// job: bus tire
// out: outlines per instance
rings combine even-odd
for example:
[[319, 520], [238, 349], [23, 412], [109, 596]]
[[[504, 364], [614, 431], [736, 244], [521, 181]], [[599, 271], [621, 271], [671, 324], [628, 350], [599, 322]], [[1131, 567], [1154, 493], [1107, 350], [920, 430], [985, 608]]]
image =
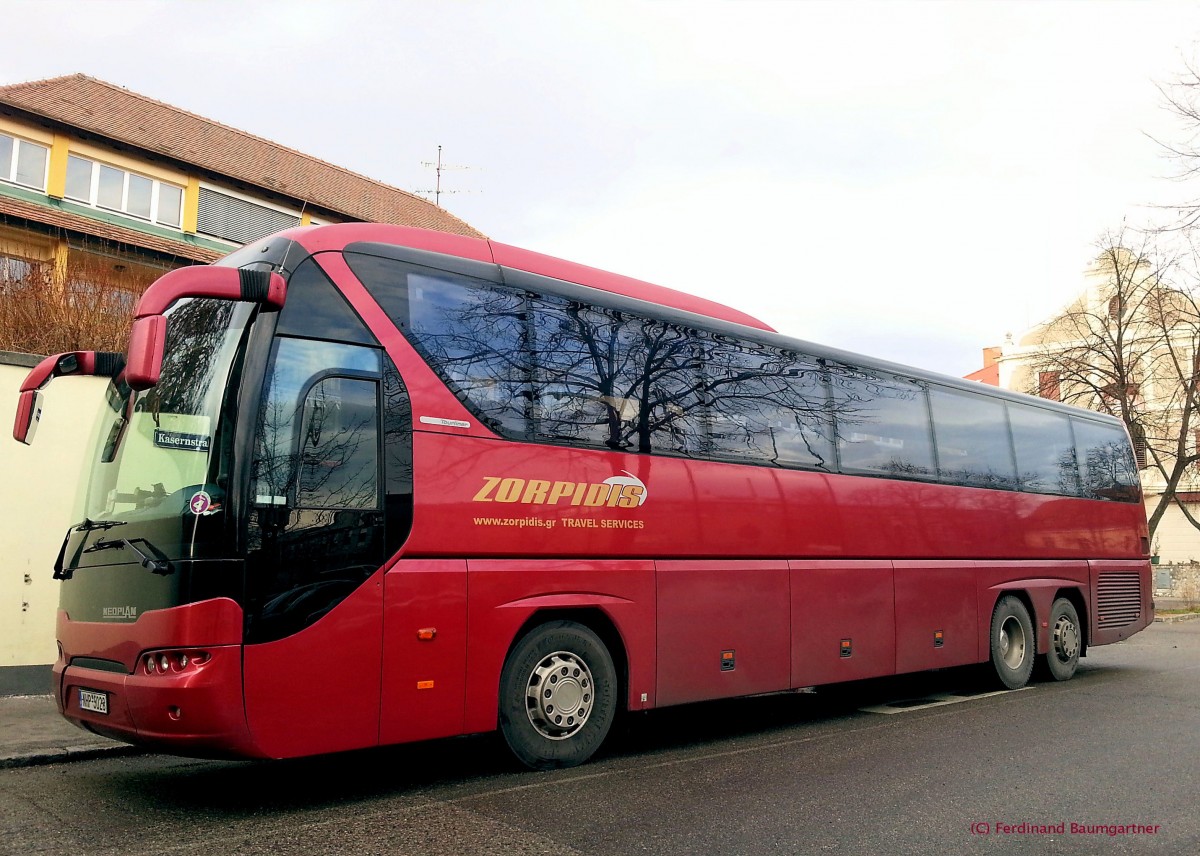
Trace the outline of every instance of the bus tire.
[[499, 726], [510, 749], [522, 763], [533, 769], [544, 770], [575, 766], [588, 760], [606, 739], [615, 715], [618, 686], [613, 659], [601, 639], [589, 628], [571, 621], [553, 621], [534, 628], [516, 644], [505, 663], [500, 679]]
[[1058, 598], [1053, 603], [1049, 618], [1049, 649], [1044, 657], [1045, 670], [1054, 680], [1061, 681], [1070, 680], [1076, 672], [1082, 648], [1082, 632], [1076, 606], [1068, 598]]
[[1019, 598], [1009, 595], [998, 600], [992, 615], [990, 637], [991, 661], [997, 677], [1002, 684], [1009, 689], [1020, 689], [1028, 683], [1035, 663], [1036, 646], [1032, 622], [1028, 610]]

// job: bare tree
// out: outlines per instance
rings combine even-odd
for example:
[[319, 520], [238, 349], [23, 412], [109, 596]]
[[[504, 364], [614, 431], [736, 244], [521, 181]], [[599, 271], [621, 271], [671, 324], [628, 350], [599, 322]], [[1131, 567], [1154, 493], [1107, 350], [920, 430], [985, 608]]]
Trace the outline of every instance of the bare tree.
[[1183, 59], [1182, 70], [1173, 81], [1156, 85], [1162, 97], [1162, 107], [1175, 118], [1176, 130], [1167, 137], [1148, 136], [1161, 147], [1163, 153], [1173, 166], [1173, 172], [1166, 177], [1184, 188], [1180, 198], [1153, 206], [1158, 209], [1170, 213], [1171, 219], [1159, 228], [1162, 233], [1177, 232], [1189, 237], [1196, 227], [1200, 226], [1200, 197], [1195, 194], [1195, 181], [1200, 175], [1200, 66], [1195, 59]]
[[126, 351], [135, 302], [150, 283], [165, 271], [133, 265], [122, 271], [115, 270], [112, 260], [102, 255], [80, 254], [71, 260], [61, 276], [56, 276], [53, 263], [22, 263], [19, 268], [11, 265], [0, 266], [0, 349], [35, 354], [50, 354], [75, 350]]
[[1185, 276], [1187, 256], [1163, 256], [1151, 234], [1136, 234], [1127, 229], [1104, 235], [1088, 291], [1070, 306], [1026, 337], [1024, 344], [1034, 346], [1027, 391], [1116, 416], [1124, 422], [1134, 443], [1148, 489], [1150, 537], [1171, 505], [1175, 505], [1192, 525], [1200, 530], [1200, 522], [1178, 495], [1184, 489], [1191, 489], [1199, 456], [1194, 438], [1200, 426], [1200, 314], [1194, 278]]

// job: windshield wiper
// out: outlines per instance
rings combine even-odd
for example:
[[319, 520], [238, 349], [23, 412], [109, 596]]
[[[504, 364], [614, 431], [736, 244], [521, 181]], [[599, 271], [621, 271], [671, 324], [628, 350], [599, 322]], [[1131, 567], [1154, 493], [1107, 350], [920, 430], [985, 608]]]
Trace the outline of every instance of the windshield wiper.
[[99, 529], [106, 530], [121, 525], [125, 525], [127, 521], [94, 521], [85, 517], [84, 521], [74, 527], [74, 531], [81, 532], [91, 531]]
[[159, 558], [151, 555], [136, 546], [136, 541], [144, 544], [147, 548], [155, 553], [159, 552], [144, 538], [124, 539], [104, 541], [98, 541], [82, 552], [87, 553], [108, 549], [122, 549], [127, 547], [139, 557], [141, 566], [150, 570], [155, 574], [166, 575], [173, 573], [172, 565], [168, 560]]
[[89, 518], [85, 517], [84, 521], [72, 527], [65, 537], [55, 562], [54, 567], [53, 579], [60, 580], [68, 580], [72, 578], [74, 568], [77, 564], [86, 542], [86, 535], [75, 550], [70, 562], [71, 568], [67, 568], [64, 564], [66, 548], [72, 532], [87, 532], [95, 530], [107, 530], [120, 525], [125, 525], [126, 521], [94, 521]]

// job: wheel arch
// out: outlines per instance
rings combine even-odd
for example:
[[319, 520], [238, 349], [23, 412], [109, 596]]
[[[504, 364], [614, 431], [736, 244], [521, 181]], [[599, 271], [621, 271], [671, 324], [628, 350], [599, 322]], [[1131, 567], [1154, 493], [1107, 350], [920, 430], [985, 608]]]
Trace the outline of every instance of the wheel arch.
[[570, 621], [586, 627], [597, 635], [606, 647], [612, 659], [618, 682], [618, 697], [624, 700], [624, 709], [629, 709], [629, 659], [625, 642], [616, 624], [610, 616], [599, 606], [582, 606], [578, 607], [547, 607], [539, 609], [532, 613], [515, 632], [502, 660], [506, 663], [513, 651], [522, 640], [539, 626], [556, 621]]
[[1075, 606], [1084, 624], [1085, 644], [1087, 630], [1085, 600], [1083, 589], [1087, 583], [1064, 576], [1046, 576], [1008, 580], [986, 588], [987, 597], [980, 600], [979, 624], [980, 662], [986, 661], [990, 648], [990, 619], [1000, 599], [1010, 595], [1020, 600], [1028, 611], [1033, 625], [1037, 653], [1045, 653], [1049, 648], [1048, 618], [1054, 601], [1060, 597], [1068, 597]]
[[990, 618], [1000, 601], [1007, 596], [1012, 596], [1021, 601], [1028, 612], [1034, 631], [1034, 641], [1036, 650], [1042, 650], [1042, 640], [1038, 638], [1040, 625], [1039, 620], [1039, 610], [1035, 607], [1034, 600], [1029, 590], [1023, 587], [1005, 586], [999, 586], [992, 590], [994, 595], [988, 612], [989, 620], [987, 631], [989, 635], [989, 649], [990, 647]]

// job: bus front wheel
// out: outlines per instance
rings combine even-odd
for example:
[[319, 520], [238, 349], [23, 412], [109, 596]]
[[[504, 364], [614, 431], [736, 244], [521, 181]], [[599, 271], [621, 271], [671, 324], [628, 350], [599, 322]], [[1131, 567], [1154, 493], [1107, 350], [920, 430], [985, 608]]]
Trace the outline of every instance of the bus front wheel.
[[533, 628], [512, 650], [504, 666], [500, 680], [499, 726], [509, 747], [521, 762], [532, 768], [542, 770], [575, 766], [589, 759], [607, 736], [615, 714], [617, 694], [616, 673], [611, 655], [599, 637], [587, 627], [571, 621], [555, 621]]
[[1071, 679], [1076, 672], [1082, 648], [1082, 633], [1076, 607], [1068, 598], [1058, 598], [1052, 605], [1049, 623], [1050, 638], [1049, 650], [1045, 657], [1046, 672], [1055, 680], [1064, 681]]
[[1032, 622], [1028, 610], [1019, 598], [1009, 595], [1000, 599], [994, 609], [991, 624], [991, 661], [999, 681], [1008, 689], [1020, 689], [1028, 683], [1034, 665], [1035, 655], [1035, 640]]

